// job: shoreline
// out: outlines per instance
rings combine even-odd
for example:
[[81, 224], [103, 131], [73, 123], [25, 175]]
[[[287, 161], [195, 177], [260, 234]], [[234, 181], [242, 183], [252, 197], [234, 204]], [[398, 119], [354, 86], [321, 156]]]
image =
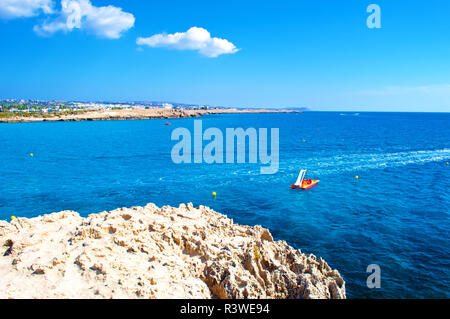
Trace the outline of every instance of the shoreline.
[[303, 111], [287, 110], [244, 109], [223, 109], [201, 110], [189, 110], [171, 109], [154, 108], [150, 109], [115, 110], [89, 111], [66, 115], [59, 115], [56, 113], [49, 113], [49, 117], [37, 116], [38, 117], [29, 116], [25, 117], [21, 116], [16, 116], [8, 118], [0, 118], [0, 123], [23, 123], [30, 122], [83, 121], [95, 121], [118, 120], [171, 119], [200, 117], [205, 115], [218, 114], [237, 114], [260, 113], [303, 113]]
[[207, 299], [211, 298], [226, 299], [246, 298], [253, 299], [282, 299], [286, 298], [305, 299], [346, 299], [345, 283], [338, 271], [333, 269], [322, 259], [311, 254], [306, 255], [290, 246], [284, 241], [275, 241], [268, 230], [259, 226], [246, 226], [235, 224], [233, 220], [207, 207], [181, 204], [178, 208], [166, 206], [160, 208], [151, 203], [143, 207], [123, 208], [82, 217], [77, 212], [67, 211], [30, 218], [17, 218], [10, 222], [0, 221], [0, 245], [3, 249], [0, 253], [0, 298], [28, 298], [87, 299], [96, 298]]

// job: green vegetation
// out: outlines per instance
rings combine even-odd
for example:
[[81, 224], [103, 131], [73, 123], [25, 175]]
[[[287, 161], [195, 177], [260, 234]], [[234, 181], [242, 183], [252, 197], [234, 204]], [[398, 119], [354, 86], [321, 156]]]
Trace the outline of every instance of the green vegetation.
[[258, 260], [262, 258], [262, 257], [257, 246], [255, 244], [253, 247], [255, 258]]
[[[61, 105], [57, 108], [39, 106], [17, 105], [0, 105], [0, 119], [5, 119], [21, 117], [33, 117], [48, 118], [58, 116], [81, 114], [86, 112], [85, 108], [74, 109], [65, 105]], [[50, 112], [44, 111], [45, 110], [51, 110]]]

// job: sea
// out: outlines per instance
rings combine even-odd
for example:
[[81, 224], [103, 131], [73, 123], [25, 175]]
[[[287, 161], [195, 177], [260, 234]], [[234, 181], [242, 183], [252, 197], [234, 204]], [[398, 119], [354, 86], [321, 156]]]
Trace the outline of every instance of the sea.
[[[402, 113], [307, 112], [297, 113], [207, 115], [201, 118], [203, 129], [217, 128], [225, 134], [226, 128], [279, 128], [279, 169], [275, 174], [261, 175], [262, 163], [173, 163], [171, 151], [177, 142], [170, 138], [176, 128], [186, 128], [193, 133], [195, 119], [17, 123], [0, 123], [0, 219], [9, 221], [11, 216], [30, 217], [66, 210], [75, 210], [83, 216], [120, 207], [142, 206], [148, 203], [177, 206], [182, 203], [208, 206], [241, 224], [260, 225], [269, 229], [276, 240], [282, 240], [305, 253], [322, 257], [345, 278], [348, 298], [450, 298], [450, 113]], [[308, 178], [321, 180], [314, 188], [305, 191], [290, 189], [301, 169], [308, 169]], [[380, 288], [368, 288], [369, 265], [378, 265], [380, 269]]]

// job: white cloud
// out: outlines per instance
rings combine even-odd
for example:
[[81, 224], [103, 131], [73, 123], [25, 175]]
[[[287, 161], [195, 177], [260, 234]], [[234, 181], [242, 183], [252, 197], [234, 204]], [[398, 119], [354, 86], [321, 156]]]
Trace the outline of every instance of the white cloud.
[[48, 14], [53, 12], [53, 0], [0, 0], [0, 18], [9, 19], [19, 18], [24, 17], [30, 17], [38, 15], [42, 12]]
[[156, 48], [163, 47], [171, 48], [179, 50], [196, 50], [201, 54], [208, 57], [216, 57], [222, 54], [231, 54], [239, 51], [234, 44], [225, 39], [211, 37], [211, 34], [205, 28], [192, 27], [186, 32], [180, 32], [172, 34], [157, 34], [147, 38], [138, 37], [137, 42], [138, 45], [144, 45]]
[[111, 5], [103, 7], [99, 7], [93, 6], [89, 0], [61, 0], [61, 11], [57, 17], [49, 20], [40, 25], [34, 27], [34, 31], [41, 35], [50, 35], [58, 31], [69, 32], [75, 29], [81, 29], [93, 33], [98, 36], [111, 39], [116, 39], [121, 37], [122, 33], [133, 27], [135, 20], [133, 14], [122, 11], [122, 9]]

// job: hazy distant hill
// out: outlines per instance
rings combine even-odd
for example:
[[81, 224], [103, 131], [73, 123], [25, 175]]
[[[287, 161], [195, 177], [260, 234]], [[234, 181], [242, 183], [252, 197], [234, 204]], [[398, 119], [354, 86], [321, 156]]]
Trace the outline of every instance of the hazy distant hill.
[[307, 112], [305, 111], [310, 111], [312, 110], [307, 107], [288, 107], [284, 108], [279, 108], [279, 110], [285, 110], [296, 111], [300, 111]]

